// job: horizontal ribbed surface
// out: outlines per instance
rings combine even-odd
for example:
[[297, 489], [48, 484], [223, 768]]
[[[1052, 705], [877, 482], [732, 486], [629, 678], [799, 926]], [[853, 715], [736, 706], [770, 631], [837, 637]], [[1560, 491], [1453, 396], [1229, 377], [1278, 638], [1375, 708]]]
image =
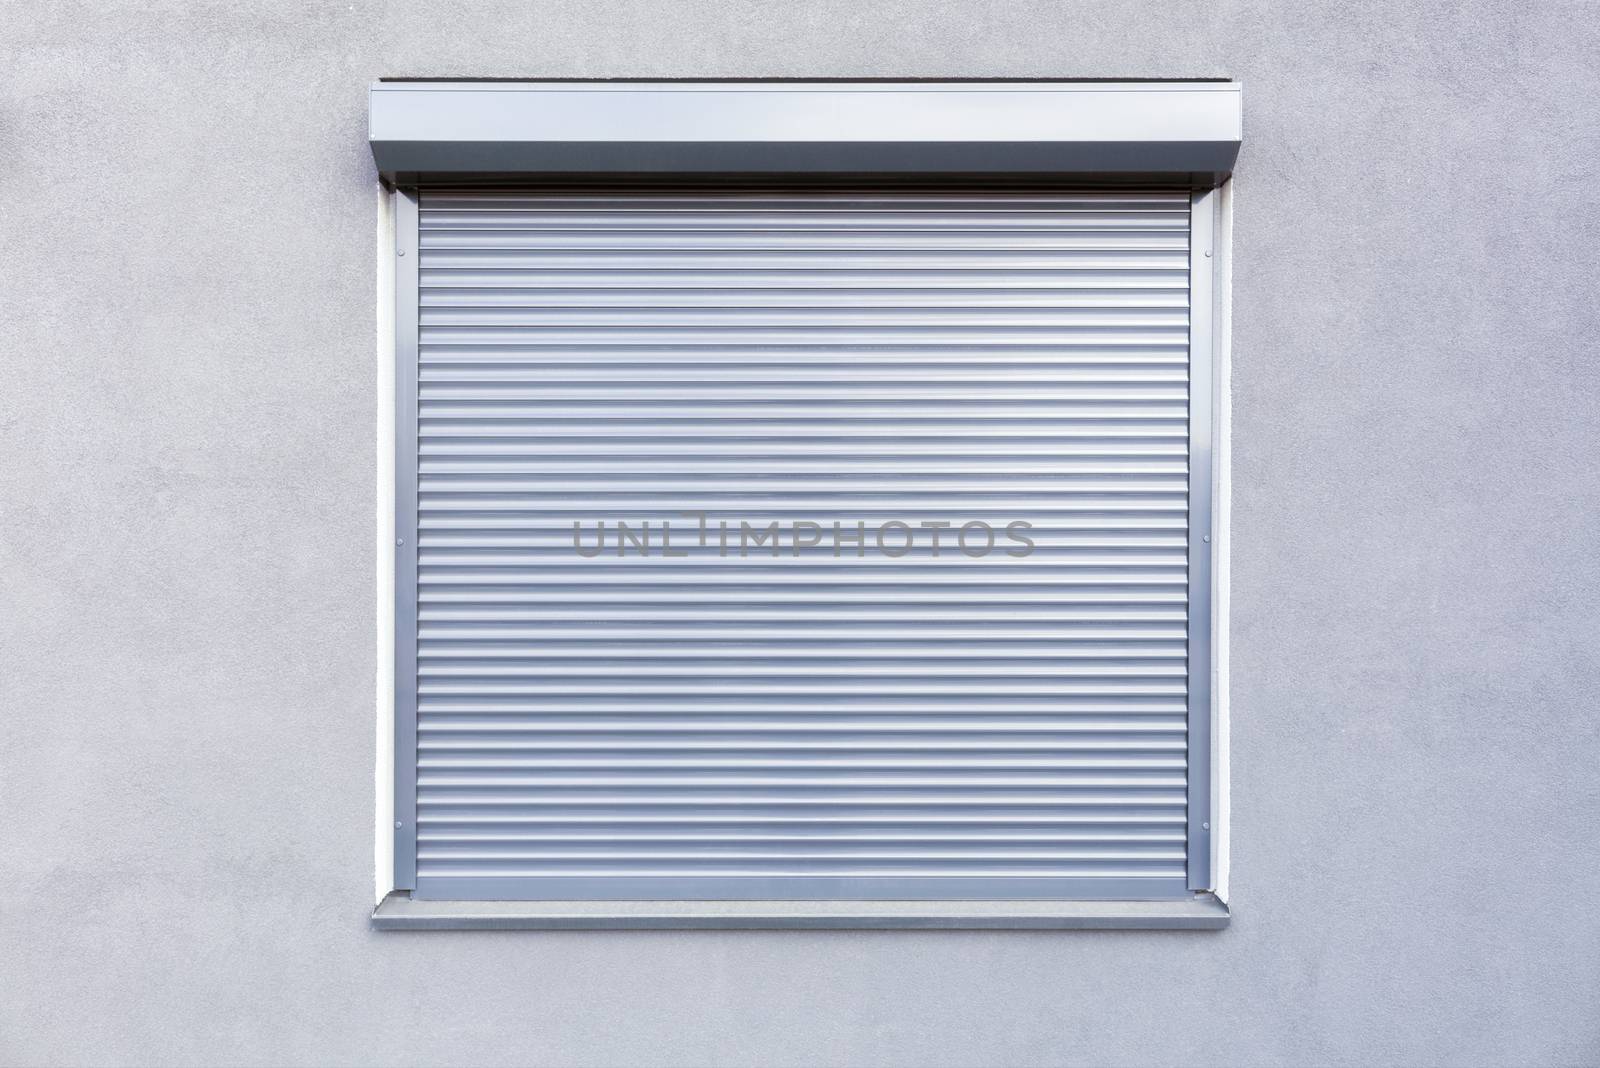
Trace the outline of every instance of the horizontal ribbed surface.
[[[733, 189], [699, 194], [437, 191], [421, 197], [419, 318], [417, 875], [419, 896], [556, 898], [1157, 896], [1185, 891], [1188, 195], [1163, 192], [779, 193]], [[877, 551], [875, 527], [947, 521], [938, 556], [921, 528], [904, 556]], [[651, 526], [652, 555], [616, 554], [617, 522]], [[739, 524], [780, 524], [782, 544], [739, 554]], [[980, 519], [998, 533], [986, 556], [962, 553], [956, 529]], [[831, 542], [833, 523], [867, 527], [865, 552]], [[613, 537], [593, 559], [574, 552], [573, 523], [589, 548], [604, 520]], [[823, 543], [796, 552], [789, 533], [797, 522], [817, 523]], [[1031, 553], [1005, 535], [1012, 521], [1030, 523]], [[677, 558], [661, 555], [661, 525], [669, 519]], [[735, 540], [721, 556], [719, 522]]]

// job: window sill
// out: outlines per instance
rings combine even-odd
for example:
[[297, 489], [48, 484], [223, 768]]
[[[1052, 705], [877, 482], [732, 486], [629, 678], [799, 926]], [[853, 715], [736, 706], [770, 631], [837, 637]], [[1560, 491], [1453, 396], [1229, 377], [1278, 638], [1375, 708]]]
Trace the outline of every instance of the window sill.
[[381, 930], [639, 930], [651, 929], [789, 930], [1114, 930], [1217, 930], [1229, 925], [1229, 908], [1212, 894], [1202, 892], [1188, 899], [1144, 901], [420, 901], [398, 890], [387, 895], [371, 915], [371, 927]]

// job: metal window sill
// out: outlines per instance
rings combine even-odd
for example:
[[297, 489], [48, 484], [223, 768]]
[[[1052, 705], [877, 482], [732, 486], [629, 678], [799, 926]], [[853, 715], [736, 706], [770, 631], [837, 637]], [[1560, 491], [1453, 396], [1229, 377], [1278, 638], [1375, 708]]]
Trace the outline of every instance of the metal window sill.
[[735, 901], [416, 901], [405, 891], [390, 892], [372, 913], [371, 926], [379, 930], [1078, 930], [1217, 930], [1229, 925], [1229, 908], [1211, 893], [1199, 893], [1188, 899], [1137, 901], [809, 901], [801, 900]]

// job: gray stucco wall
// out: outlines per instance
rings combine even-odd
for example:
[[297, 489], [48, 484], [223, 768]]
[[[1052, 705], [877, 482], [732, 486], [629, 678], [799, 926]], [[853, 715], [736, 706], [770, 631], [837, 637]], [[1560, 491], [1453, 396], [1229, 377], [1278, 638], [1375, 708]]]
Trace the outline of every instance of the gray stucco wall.
[[[1600, 1059], [1600, 712], [1600, 510], [1596, 172], [1600, 23], [1587, 3], [986, 2], [859, 0], [263, 4], [7, 2], [0, 80], [0, 840], [0, 1058], [9, 1063], [473, 1062], [566, 1064], [1593, 1063]], [[374, 756], [375, 179], [364, 143], [364, 86], [382, 76], [1235, 76], [1246, 83], [1247, 139], [1236, 182], [1234, 328], [1233, 926], [1220, 934], [388, 934], [371, 932]]]

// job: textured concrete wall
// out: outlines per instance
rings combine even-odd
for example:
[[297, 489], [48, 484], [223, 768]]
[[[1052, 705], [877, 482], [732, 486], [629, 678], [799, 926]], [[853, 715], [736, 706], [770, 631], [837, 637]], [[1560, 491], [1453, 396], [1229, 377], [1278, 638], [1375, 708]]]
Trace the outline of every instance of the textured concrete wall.
[[[1600, 524], [1596, 162], [1600, 35], [1591, 4], [1121, 0], [901, 0], [236, 3], [6, 3], [0, 26], [0, 844], [0, 1057], [10, 1063], [476, 1062], [577, 1064], [1593, 1063], [1600, 1059], [1600, 711]], [[365, 924], [372, 888], [374, 620], [374, 177], [364, 143], [364, 86], [381, 76], [1236, 76], [1246, 83], [1247, 141], [1236, 180], [1232, 928], [1219, 934], [374, 934]]]

